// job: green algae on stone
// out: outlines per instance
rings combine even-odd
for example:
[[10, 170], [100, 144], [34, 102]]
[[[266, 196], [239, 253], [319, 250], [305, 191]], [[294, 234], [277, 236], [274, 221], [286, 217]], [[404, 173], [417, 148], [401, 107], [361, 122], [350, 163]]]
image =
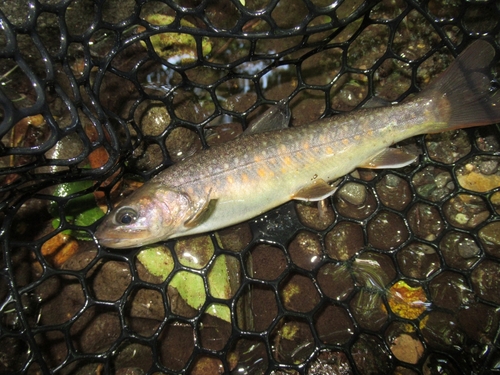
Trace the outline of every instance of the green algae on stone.
[[[220, 255], [213, 262], [207, 276], [207, 281], [210, 293], [213, 297], [230, 300], [239, 286], [237, 259], [226, 255]], [[213, 246], [209, 236], [201, 236], [178, 241], [175, 248], [176, 253], [180, 263], [187, 267], [194, 269], [204, 268], [209, 262], [213, 254]], [[199, 274], [185, 270], [175, 273], [168, 286], [174, 288], [185, 303], [194, 309], [200, 311], [207, 297], [203, 279]], [[174, 271], [175, 262], [170, 249], [164, 245], [147, 247], [136, 256], [142, 265], [153, 275], [165, 279]], [[220, 304], [213, 304], [205, 311], [211, 315], [231, 323], [231, 314], [227, 306]]]
[[169, 285], [170, 286], [176, 289], [184, 301], [188, 303], [188, 305], [199, 311], [205, 302], [206, 296], [203, 278], [199, 275], [192, 272], [181, 270], [174, 275]]
[[165, 280], [173, 270], [174, 266], [174, 260], [171, 253], [170, 249], [163, 245], [158, 246], [154, 246], [148, 247], [141, 251], [137, 256], [137, 258], [141, 263], [149, 272], [155, 276], [164, 278]]
[[[151, 36], [150, 41], [156, 54], [163, 59], [168, 59], [172, 58], [182, 64], [192, 62], [197, 59], [197, 40], [191, 35], [185, 33], [167, 32], [156, 34]], [[144, 19], [152, 25], [161, 26], [167, 26], [175, 21], [175, 17], [159, 14], [151, 14]], [[202, 44], [201, 48], [203, 56], [208, 55], [212, 50], [212, 43], [209, 39], [204, 37], [202, 40]], [[196, 26], [185, 20], [181, 20], [180, 25], [184, 27], [196, 29]], [[147, 48], [147, 44], [143, 41], [140, 42], [143, 47]]]

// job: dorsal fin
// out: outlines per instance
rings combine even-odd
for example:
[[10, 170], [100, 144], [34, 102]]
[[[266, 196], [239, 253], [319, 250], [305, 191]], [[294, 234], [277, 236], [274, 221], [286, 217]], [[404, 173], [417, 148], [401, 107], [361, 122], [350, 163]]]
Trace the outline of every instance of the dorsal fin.
[[245, 136], [275, 130], [283, 129], [288, 127], [290, 121], [291, 113], [289, 108], [285, 100], [281, 100], [278, 104], [272, 106], [266, 111], [243, 132], [242, 136]]
[[388, 107], [394, 104], [391, 103], [391, 102], [385, 99], [375, 96], [373, 96], [362, 105], [362, 108], [373, 108]]

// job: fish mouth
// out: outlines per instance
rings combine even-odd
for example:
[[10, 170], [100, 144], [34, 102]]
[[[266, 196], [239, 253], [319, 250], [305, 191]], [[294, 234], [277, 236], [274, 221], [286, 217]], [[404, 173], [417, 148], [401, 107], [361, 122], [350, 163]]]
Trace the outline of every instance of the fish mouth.
[[143, 241], [137, 238], [132, 238], [128, 239], [122, 238], [109, 238], [111, 237], [100, 238], [96, 236], [97, 240], [100, 245], [108, 248], [123, 249], [138, 247], [143, 246]]
[[124, 248], [126, 247], [121, 245], [122, 241], [120, 239], [114, 238], [116, 239], [106, 238], [98, 238], [98, 243], [102, 246], [110, 248]]
[[144, 229], [139, 229], [123, 231], [117, 230], [116, 228], [112, 229], [107, 228], [103, 227], [99, 227], [94, 233], [95, 237], [100, 245], [105, 247], [112, 248], [116, 248], [123, 249], [130, 248], [139, 247], [145, 244], [145, 239], [149, 237], [149, 232]]

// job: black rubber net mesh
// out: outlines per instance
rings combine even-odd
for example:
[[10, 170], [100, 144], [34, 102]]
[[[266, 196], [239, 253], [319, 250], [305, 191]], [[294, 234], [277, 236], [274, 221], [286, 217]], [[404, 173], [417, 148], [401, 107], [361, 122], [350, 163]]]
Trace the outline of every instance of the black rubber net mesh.
[[208, 146], [235, 138], [272, 105], [282, 100], [290, 107], [292, 127], [358, 108], [374, 97], [390, 103], [401, 101], [426, 87], [473, 39], [486, 38], [499, 51], [500, 9], [496, 1], [433, 0], [429, 1], [212, 0], [4, 1], [0, 6], [0, 200], [1, 204], [0, 363], [1, 373], [122, 374], [164, 373], [411, 374], [489, 374], [499, 371], [500, 243], [500, 135], [495, 125], [409, 139], [400, 146], [419, 154], [417, 162], [398, 170], [357, 170], [342, 179], [336, 193], [323, 204], [291, 202], [250, 221], [220, 231], [128, 250], [108, 249], [99, 245], [92, 233], [105, 213], [154, 174]]

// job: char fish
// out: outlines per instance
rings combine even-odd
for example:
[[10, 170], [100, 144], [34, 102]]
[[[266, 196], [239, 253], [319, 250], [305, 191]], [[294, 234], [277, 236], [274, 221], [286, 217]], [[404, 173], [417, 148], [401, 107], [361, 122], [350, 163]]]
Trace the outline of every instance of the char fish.
[[441, 75], [419, 94], [403, 103], [389, 107], [361, 109], [329, 118], [325, 118], [304, 126], [269, 130], [270, 126], [261, 126], [258, 131], [251, 130], [234, 140], [202, 151], [162, 171], [124, 200], [108, 214], [95, 232], [95, 236], [101, 245], [112, 248], [131, 248], [177, 237], [212, 231], [251, 219], [290, 200], [319, 201], [331, 195], [336, 189], [329, 183], [358, 167], [371, 168], [396, 168], [410, 164], [416, 158], [390, 146], [402, 140], [417, 135], [491, 124], [500, 122], [500, 97], [492, 88], [491, 64], [495, 54], [495, 48], [485, 40], [479, 40], [470, 45]]

